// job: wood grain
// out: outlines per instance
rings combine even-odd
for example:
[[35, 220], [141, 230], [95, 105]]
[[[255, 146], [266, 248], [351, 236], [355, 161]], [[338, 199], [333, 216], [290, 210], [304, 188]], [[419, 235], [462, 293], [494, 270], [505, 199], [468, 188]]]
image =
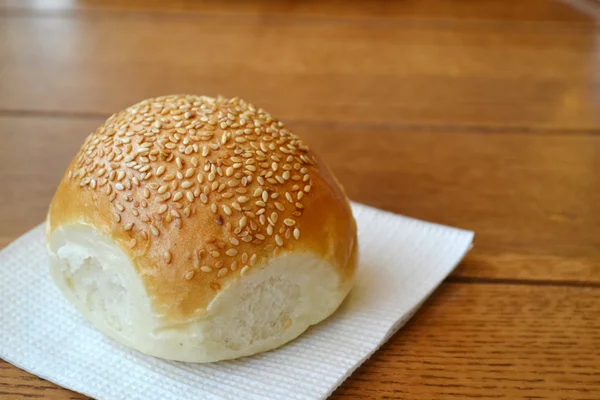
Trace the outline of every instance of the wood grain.
[[569, 5], [559, 1], [536, 0], [499, 2], [495, 0], [466, 1], [460, 2], [443, 0], [411, 1], [397, 2], [381, 0], [373, 1], [352, 0], [304, 1], [231, 0], [226, 2], [217, 2], [209, 0], [173, 0], [166, 3], [161, 0], [136, 0], [124, 2], [117, 0], [86, 0], [78, 2], [67, 0], [0, 0], [0, 10], [19, 11], [32, 11], [40, 13], [71, 13], [81, 11], [108, 12], [139, 12], [201, 14], [216, 14], [267, 15], [279, 18], [351, 18], [363, 21], [374, 19], [379, 22], [415, 20], [477, 22], [499, 21], [506, 22], [521, 22], [564, 23], [586, 21], [586, 17]]
[[[600, 311], [600, 289], [561, 287], [536, 287], [516, 285], [444, 284], [423, 307], [406, 327], [396, 334], [336, 391], [331, 399], [461, 399], [472, 398], [513, 400], [518, 399], [578, 399], [597, 400], [600, 396], [600, 365], [597, 360], [597, 350], [600, 346], [600, 330], [597, 323], [597, 316]], [[87, 398], [56, 387], [44, 381], [0, 362], [0, 398], [13, 399], [18, 397], [49, 398], [54, 400], [81, 399]]]
[[491, 285], [461, 285], [449, 284], [443, 286], [413, 320], [354, 374], [352, 378], [337, 391], [333, 399], [379, 399], [390, 398], [413, 399], [464, 399], [471, 398], [494, 399], [600, 399], [600, 368], [596, 351], [600, 346], [600, 331], [595, 317], [600, 301], [600, 291], [593, 289]]
[[588, 57], [596, 48], [594, 23], [582, 17], [580, 22], [565, 24], [531, 24], [528, 20], [506, 23], [470, 24], [422, 20], [418, 23], [376, 24], [357, 19], [343, 21], [323, 19], [306, 20], [290, 14], [285, 20], [260, 14], [158, 14], [114, 13], [36, 14], [0, 14], [2, 36], [10, 39], [0, 41], [0, 55], [6, 61], [0, 71], [0, 109], [64, 113], [107, 114], [146, 97], [183, 92], [236, 95], [250, 99], [286, 119], [356, 123], [523, 127], [571, 130], [596, 130], [599, 126], [595, 110], [596, 93], [588, 89], [598, 84], [596, 63]]
[[[0, 0], [0, 234], [0, 248], [43, 220], [57, 181], [85, 136], [113, 112], [148, 96], [182, 92], [244, 96], [281, 118], [321, 153], [340, 179], [352, 199], [395, 212], [477, 231], [475, 248], [408, 325], [394, 337], [334, 393], [333, 399], [536, 399], [600, 399], [600, 203], [600, 120], [597, 113], [599, 88], [596, 2], [583, 0], [477, 1], [434, 0], [408, 1], [311, 0], [139, 1]], [[58, 400], [86, 398], [0, 361], [0, 399], [36, 398]]]

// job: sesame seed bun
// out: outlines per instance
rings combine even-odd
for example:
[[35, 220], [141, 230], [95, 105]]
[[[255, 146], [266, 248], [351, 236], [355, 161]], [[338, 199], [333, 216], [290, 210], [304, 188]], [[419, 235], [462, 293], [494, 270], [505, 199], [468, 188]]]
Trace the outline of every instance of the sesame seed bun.
[[51, 274], [64, 295], [102, 332], [124, 344], [156, 357], [194, 362], [209, 362], [254, 354], [281, 346], [334, 312], [352, 287], [357, 255], [356, 226], [345, 193], [326, 166], [299, 137], [266, 112], [243, 100], [185, 95], [175, 95], [144, 100], [112, 116], [88, 137], [68, 168], [51, 203], [47, 219], [47, 246]]

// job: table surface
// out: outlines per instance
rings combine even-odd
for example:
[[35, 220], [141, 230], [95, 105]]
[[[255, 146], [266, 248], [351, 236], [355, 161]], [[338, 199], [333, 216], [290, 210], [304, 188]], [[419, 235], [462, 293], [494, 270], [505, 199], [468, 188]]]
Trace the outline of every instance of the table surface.
[[[0, 179], [3, 185], [0, 201], [0, 248], [42, 221], [56, 184], [84, 138], [113, 112], [146, 97], [174, 93], [239, 95], [265, 108], [307, 139], [331, 166], [353, 200], [398, 213], [477, 231], [475, 248], [404, 329], [396, 334], [334, 393], [333, 399], [462, 399], [474, 397], [489, 399], [600, 399], [600, 194], [599, 39], [596, 22], [600, 9], [593, 1], [459, 1], [455, 0], [383, 1], [197, 1], [136, 1], [0, 0]], [[77, 399], [85, 398], [0, 361], [0, 399], [32, 398]]]

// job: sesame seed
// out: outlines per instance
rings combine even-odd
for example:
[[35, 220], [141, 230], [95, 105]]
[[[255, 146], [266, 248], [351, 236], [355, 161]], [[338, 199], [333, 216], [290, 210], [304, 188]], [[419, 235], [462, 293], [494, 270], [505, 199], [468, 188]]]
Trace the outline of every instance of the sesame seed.
[[254, 254], [250, 257], [249, 264], [250, 266], [254, 266], [256, 262], [257, 258], [257, 256], [258, 255]]
[[171, 198], [171, 192], [166, 192], [166, 193], [159, 197], [159, 201], [162, 202], [166, 201]]
[[184, 181], [181, 184], [181, 186], [183, 189], [187, 189], [191, 187], [194, 184], [190, 181]]
[[275, 236], [275, 241], [277, 245], [281, 247], [284, 244], [282, 239], [277, 233]]
[[159, 187], [158, 192], [159, 194], [163, 194], [168, 190], [168, 186], [167, 186], [164, 185]]
[[276, 208], [280, 211], [284, 211], [285, 210], [284, 206], [280, 203], [279, 202], [275, 202], [274, 204]]
[[242, 275], [242, 276], [246, 274], [249, 268], [248, 264], [247, 266], [246, 264], [240, 271], [240, 275]]
[[166, 263], [169, 264], [171, 262], [172, 256], [170, 252], [168, 251], [167, 251], [163, 253], [163, 257]]
[[246, 226], [247, 222], [247, 218], [248, 217], [244, 216], [239, 220], [239, 225], [242, 229], [243, 228]]
[[229, 216], [232, 214], [231, 209], [226, 205], [222, 205], [222, 208], [225, 214]]
[[246, 252], [245, 251], [242, 255], [241, 259], [242, 263], [246, 264], [245, 263], [247, 262], [248, 258], [248, 256]]
[[156, 169], [155, 176], [160, 177], [166, 170], [167, 169], [163, 166], [160, 166]]
[[194, 275], [195, 275], [195, 271], [193, 270], [191, 270], [186, 273], [185, 278], [186, 280], [190, 280], [193, 279]]
[[232, 256], [232, 257], [236, 255], [237, 255], [238, 251], [235, 249], [230, 249], [226, 251], [226, 253], [228, 256]]
[[226, 268], [222, 268], [218, 271], [217, 276], [219, 277], [223, 277], [228, 273], [228, 269]]
[[187, 197], [188, 201], [193, 202], [194, 198], [194, 196], [192, 192], [191, 191], [187, 191], [186, 194], [186, 199]]
[[124, 184], [118, 183], [116, 183], [115, 186], [116, 189], [120, 191], [122, 191], [126, 188], [122, 185]]
[[186, 172], [184, 176], [186, 177], [184, 178], [189, 178], [193, 176], [195, 173], [195, 168], [189, 168]]
[[205, 265], [200, 268], [201, 271], [207, 273], [212, 272], [212, 268], [209, 266], [208, 266]]
[[153, 235], [158, 237], [160, 234], [160, 232], [156, 226], [152, 225], [150, 225], [150, 230]]
[[166, 212], [168, 208], [169, 207], [165, 204], [162, 204], [159, 209], [159, 214], [162, 214]]

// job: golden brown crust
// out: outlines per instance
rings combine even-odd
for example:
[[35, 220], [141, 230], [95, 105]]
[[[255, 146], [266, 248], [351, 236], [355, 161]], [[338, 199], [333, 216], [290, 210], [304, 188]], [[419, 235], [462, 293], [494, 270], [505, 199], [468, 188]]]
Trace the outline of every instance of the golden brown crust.
[[250, 269], [285, 251], [306, 251], [318, 254], [337, 268], [343, 283], [352, 278], [355, 266], [351, 259], [355, 250], [356, 228], [346, 196], [328, 169], [300, 139], [267, 113], [242, 100], [193, 96], [170, 96], [146, 100], [112, 116], [89, 136], [62, 179], [50, 207], [48, 235], [61, 226], [80, 223], [93, 226], [116, 241], [132, 260], [144, 282], [156, 310], [174, 320], [182, 320], [202, 313], [218, 291]]

